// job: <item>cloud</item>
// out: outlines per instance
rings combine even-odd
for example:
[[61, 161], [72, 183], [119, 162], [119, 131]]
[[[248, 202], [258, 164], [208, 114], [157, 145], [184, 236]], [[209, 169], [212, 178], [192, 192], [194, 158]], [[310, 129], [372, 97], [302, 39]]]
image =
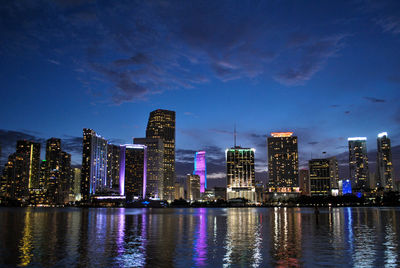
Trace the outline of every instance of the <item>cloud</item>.
[[222, 172], [217, 172], [219, 173], [215, 173], [207, 174], [207, 179], [222, 179], [226, 178], [226, 173]]
[[337, 56], [339, 51], [343, 46], [344, 39], [348, 35], [342, 34], [335, 35], [324, 37], [315, 37], [311, 39], [305, 39], [304, 42], [299, 43], [295, 48], [288, 51], [289, 59], [291, 63], [284, 69], [282, 70], [274, 76], [275, 80], [285, 85], [290, 86], [302, 85], [309, 80], [319, 71], [323, 68], [329, 58]]
[[385, 16], [387, 17], [382, 17], [378, 19], [375, 20], [376, 24], [380, 26], [385, 33], [387, 32], [391, 33], [395, 35], [400, 34], [400, 17], [392, 16]]
[[47, 59], [47, 61], [51, 63], [56, 65], [60, 65], [60, 62], [52, 59]]
[[350, 111], [346, 110], [348, 111], [343, 112], [346, 114], [350, 114]]
[[363, 98], [373, 103], [385, 103], [386, 101], [387, 100], [381, 99], [380, 99], [372, 97], [365, 97]]
[[72, 59], [76, 64], [72, 69], [76, 70], [84, 87], [101, 101], [108, 100], [116, 104], [138, 101], [146, 101], [153, 95], [172, 90], [188, 90], [217, 79], [224, 82], [240, 79], [252, 80], [273, 78], [281, 84], [292, 86], [304, 84], [326, 65], [328, 59], [335, 57], [343, 46], [346, 35], [334, 32], [328, 32], [310, 34], [306, 32], [292, 32], [298, 28], [297, 21], [286, 20], [282, 22], [281, 18], [285, 18], [287, 11], [277, 5], [276, 12], [272, 12], [271, 3], [257, 2], [206, 1], [193, 2], [183, 1], [178, 4], [160, 1], [126, 1], [115, 3], [76, 0], [72, 1], [59, 0], [52, 2], [27, 2], [9, 1], [0, 11], [0, 15], [4, 21], [0, 28], [3, 38], [8, 42], [0, 42], [0, 52], [12, 52], [17, 55], [21, 51], [30, 50], [43, 55], [53, 64], [61, 64], [54, 59], [60, 54]]

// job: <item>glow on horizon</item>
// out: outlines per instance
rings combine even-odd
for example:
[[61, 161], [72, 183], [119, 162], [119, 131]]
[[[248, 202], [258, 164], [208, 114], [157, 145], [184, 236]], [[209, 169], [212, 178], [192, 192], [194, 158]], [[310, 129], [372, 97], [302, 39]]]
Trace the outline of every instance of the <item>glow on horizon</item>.
[[364, 141], [368, 139], [365, 137], [350, 137], [349, 136], [348, 141]]

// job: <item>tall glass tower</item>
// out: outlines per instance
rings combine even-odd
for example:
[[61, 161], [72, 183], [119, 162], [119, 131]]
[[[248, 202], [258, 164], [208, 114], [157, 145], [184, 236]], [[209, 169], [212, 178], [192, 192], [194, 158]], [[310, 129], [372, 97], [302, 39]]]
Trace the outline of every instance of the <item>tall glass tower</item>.
[[366, 143], [367, 137], [348, 137], [349, 151], [349, 160], [350, 176], [352, 183], [352, 187], [357, 190], [361, 190], [367, 187], [368, 183], [369, 173], [368, 164], [368, 160]]
[[393, 190], [393, 169], [392, 162], [391, 143], [389, 138], [387, 132], [383, 132], [379, 134], [378, 133], [377, 144], [377, 179], [378, 177], [377, 186], [378, 188], [381, 187], [388, 191]]
[[163, 158], [163, 189], [161, 198], [169, 200], [174, 200], [175, 169], [175, 112], [173, 111], [159, 109], [151, 112], [150, 114], [146, 131], [146, 138], [156, 138], [161, 139], [164, 147]]
[[293, 132], [272, 132], [270, 138], [269, 136], [267, 140], [268, 148], [268, 168], [270, 189], [273, 191], [279, 191], [284, 188], [291, 188], [299, 186], [298, 181], [298, 146], [297, 137], [293, 136]]
[[206, 152], [204, 151], [198, 151], [200, 152], [196, 152], [195, 157], [194, 166], [194, 170], [193, 174], [196, 175], [198, 175], [200, 178], [200, 193], [202, 194], [204, 193], [206, 188], [207, 188], [206, 167]]
[[246, 198], [252, 203], [256, 202], [255, 195], [255, 178], [254, 159], [255, 149], [251, 148], [241, 148], [239, 145], [234, 147], [226, 150], [227, 176], [227, 199], [240, 198]]

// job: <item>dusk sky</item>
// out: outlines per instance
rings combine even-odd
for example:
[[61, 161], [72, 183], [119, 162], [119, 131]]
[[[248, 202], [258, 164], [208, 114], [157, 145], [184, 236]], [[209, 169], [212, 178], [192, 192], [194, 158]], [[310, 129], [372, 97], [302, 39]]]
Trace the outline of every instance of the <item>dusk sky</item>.
[[206, 150], [208, 154], [208, 176], [211, 186], [220, 184], [225, 178], [225, 148], [233, 146], [233, 128], [236, 123], [238, 145], [256, 148], [256, 163], [257, 179], [265, 180], [267, 167], [266, 137], [272, 131], [292, 131], [298, 136], [300, 165], [305, 167], [310, 157], [321, 157], [323, 151], [328, 156], [339, 155], [343, 175], [348, 168], [347, 137], [364, 136], [368, 138], [367, 148], [371, 155], [371, 170], [375, 170], [376, 137], [379, 132], [387, 131], [392, 141], [396, 178], [400, 170], [400, 1], [130, 1], [103, 1], [59, 0], [55, 1], [2, 1], [0, 8], [0, 99], [0, 144], [2, 148], [2, 162], [14, 151], [17, 139], [26, 138], [41, 141], [51, 137], [63, 138], [64, 150], [72, 154], [73, 165], [81, 165], [82, 128], [91, 128], [114, 144], [132, 143], [132, 137], [144, 137], [149, 113], [158, 108], [176, 111], [176, 165], [178, 178], [191, 171], [195, 150]]

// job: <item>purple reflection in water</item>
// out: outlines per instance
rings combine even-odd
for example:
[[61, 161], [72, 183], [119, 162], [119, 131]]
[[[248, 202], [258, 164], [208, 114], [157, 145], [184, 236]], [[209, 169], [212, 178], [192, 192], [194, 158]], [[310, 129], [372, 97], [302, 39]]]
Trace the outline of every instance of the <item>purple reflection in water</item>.
[[117, 247], [118, 255], [120, 256], [124, 254], [125, 250], [124, 246], [125, 228], [125, 208], [121, 208], [118, 210], [117, 219], [118, 223], [117, 224], [118, 228], [117, 233], [117, 238], [116, 243], [117, 241]]
[[205, 263], [207, 252], [207, 220], [206, 209], [204, 208], [199, 208], [198, 211], [199, 220], [198, 229], [194, 243], [194, 261], [197, 267], [198, 266], [204, 266], [207, 264]]

